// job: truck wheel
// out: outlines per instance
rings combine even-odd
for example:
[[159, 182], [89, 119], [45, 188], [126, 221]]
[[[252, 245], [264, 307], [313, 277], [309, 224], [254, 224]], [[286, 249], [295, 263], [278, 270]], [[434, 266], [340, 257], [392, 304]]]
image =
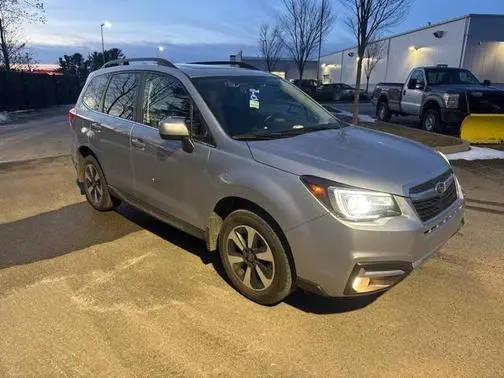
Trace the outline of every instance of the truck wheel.
[[120, 204], [120, 201], [111, 196], [108, 189], [108, 185], [103, 172], [99, 163], [93, 156], [89, 155], [84, 159], [84, 188], [86, 197], [91, 206], [100, 211], [107, 211], [112, 209]]
[[378, 119], [382, 121], [387, 122], [391, 119], [391, 113], [388, 106], [388, 102], [386, 101], [381, 101], [378, 103], [377, 110], [377, 115]]
[[219, 238], [219, 254], [227, 275], [235, 288], [242, 294], [253, 301], [265, 305], [272, 305], [281, 301], [291, 293], [293, 286], [293, 275], [287, 254], [281, 241], [271, 226], [263, 219], [253, 212], [246, 210], [235, 210], [224, 221]]
[[438, 110], [433, 108], [431, 108], [426, 110], [422, 118], [422, 128], [427, 131], [434, 132], [441, 132], [445, 129], [441, 121], [440, 115]]

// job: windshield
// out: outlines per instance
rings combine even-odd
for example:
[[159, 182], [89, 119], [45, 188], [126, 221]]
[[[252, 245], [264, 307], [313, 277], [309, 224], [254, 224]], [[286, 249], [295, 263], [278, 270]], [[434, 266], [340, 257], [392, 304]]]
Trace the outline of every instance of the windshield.
[[322, 129], [341, 127], [339, 121], [323, 108], [294, 86], [278, 77], [268, 76], [230, 76], [228, 77], [214, 77], [194, 78], [193, 82], [212, 112], [226, 132], [232, 137], [238, 137], [242, 135], [280, 136], [284, 134], [293, 134]]
[[429, 85], [435, 85], [458, 84], [480, 84], [478, 80], [470, 71], [461, 69], [444, 69], [426, 69], [427, 81]]

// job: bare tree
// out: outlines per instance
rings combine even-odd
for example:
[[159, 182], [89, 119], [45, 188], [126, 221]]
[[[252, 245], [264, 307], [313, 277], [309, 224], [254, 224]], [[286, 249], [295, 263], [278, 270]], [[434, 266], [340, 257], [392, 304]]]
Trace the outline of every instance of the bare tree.
[[358, 124], [359, 106], [359, 99], [363, 60], [366, 49], [369, 43], [374, 40], [377, 35], [402, 22], [406, 16], [412, 0], [339, 0], [349, 10], [349, 14], [345, 21], [346, 24], [356, 37], [357, 41], [357, 51], [358, 55], [356, 83], [354, 99], [353, 122]]
[[312, 56], [325, 36], [330, 30], [333, 24], [334, 19], [332, 9], [327, 0], [322, 0], [321, 4], [315, 0], [283, 0], [285, 10], [279, 17], [279, 23], [282, 31], [283, 41], [285, 47], [292, 57], [299, 71], [299, 79], [302, 79], [307, 60]]
[[273, 26], [273, 27], [268, 24], [263, 24], [260, 29], [259, 38], [259, 49], [261, 53], [265, 60], [268, 72], [274, 71], [276, 65], [280, 57], [281, 52], [283, 48], [283, 43], [281, 34], [280, 30], [278, 26]]
[[369, 87], [369, 81], [372, 73], [376, 66], [381, 60], [383, 58], [384, 48], [383, 41], [375, 41], [370, 43], [369, 43], [365, 51], [364, 56], [363, 66], [364, 72], [366, 76], [366, 93], [368, 93]]
[[44, 11], [44, 6], [42, 2], [35, 0], [0, 0], [0, 64], [5, 70], [10, 70], [12, 64], [23, 63], [27, 57], [31, 57], [31, 53], [26, 50], [26, 42], [22, 37], [21, 27], [23, 23], [28, 23], [45, 22]]

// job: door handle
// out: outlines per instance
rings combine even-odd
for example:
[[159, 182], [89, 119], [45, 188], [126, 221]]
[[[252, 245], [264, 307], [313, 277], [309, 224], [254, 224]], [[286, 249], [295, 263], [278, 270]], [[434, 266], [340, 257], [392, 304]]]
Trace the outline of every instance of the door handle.
[[142, 150], [145, 148], [145, 142], [140, 138], [133, 137], [131, 140], [131, 144], [136, 148]]
[[90, 129], [93, 131], [98, 133], [101, 132], [102, 127], [100, 123], [94, 122], [93, 121], [90, 125]]

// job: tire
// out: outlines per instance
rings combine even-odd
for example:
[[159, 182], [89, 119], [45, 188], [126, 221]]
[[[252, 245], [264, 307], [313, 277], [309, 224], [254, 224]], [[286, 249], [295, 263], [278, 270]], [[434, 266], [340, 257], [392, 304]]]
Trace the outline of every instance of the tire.
[[285, 249], [280, 239], [274, 230], [263, 218], [248, 210], [235, 210], [224, 220], [219, 238], [219, 254], [227, 276], [237, 291], [254, 302], [264, 305], [273, 305], [279, 303], [291, 293], [294, 283], [293, 272]]
[[84, 160], [83, 166], [84, 172], [84, 180], [83, 184], [86, 197], [90, 205], [98, 211], [108, 211], [119, 205], [120, 201], [112, 196], [109, 191], [107, 181], [99, 163], [93, 156], [89, 155]]
[[392, 116], [388, 106], [388, 102], [386, 101], [380, 101], [378, 104], [376, 113], [379, 120], [386, 122], [390, 121], [391, 117]]
[[428, 108], [424, 113], [422, 119], [422, 129], [427, 131], [440, 133], [444, 131], [444, 126], [442, 123], [439, 111], [434, 108]]

